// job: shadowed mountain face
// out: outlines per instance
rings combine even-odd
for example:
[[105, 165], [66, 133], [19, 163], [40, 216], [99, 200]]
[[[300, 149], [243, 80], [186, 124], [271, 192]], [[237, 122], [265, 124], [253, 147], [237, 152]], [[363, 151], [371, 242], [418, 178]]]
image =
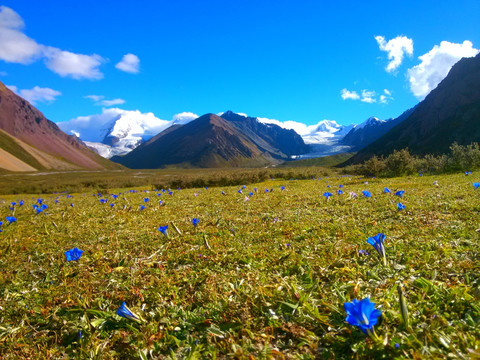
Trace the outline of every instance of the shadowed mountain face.
[[42, 113], [25, 100], [15, 94], [0, 82], [0, 128], [3, 132], [4, 141], [0, 142], [0, 147], [15, 157], [18, 155], [12, 150], [4, 149], [4, 145], [10, 144], [8, 149], [22, 149], [34, 159], [30, 165], [37, 169], [94, 169], [117, 168], [118, 166], [102, 158], [86, 147], [84, 143], [77, 138], [66, 134], [60, 130], [57, 125], [44, 117]]
[[464, 58], [454, 65], [445, 79], [420, 103], [416, 107], [406, 119], [386, 134], [359, 152], [352, 160], [356, 163], [364, 161], [373, 155], [387, 155], [396, 150], [408, 147], [411, 152], [418, 155], [431, 154], [443, 154], [448, 152], [451, 144], [456, 141], [463, 146], [472, 142], [480, 142], [480, 54], [472, 58]]
[[251, 140], [258, 147], [264, 151], [269, 152], [272, 156], [286, 159], [292, 155], [300, 155], [308, 152], [309, 148], [305, 143], [301, 136], [297, 134], [294, 130], [288, 130], [274, 124], [263, 124], [253, 117], [246, 117], [235, 113], [231, 111], [227, 111], [220, 116], [231, 123]]
[[206, 114], [185, 125], [166, 130], [124, 156], [113, 157], [112, 160], [131, 168], [159, 168], [171, 165], [190, 167], [252, 167], [265, 166], [279, 162], [268, 153], [260, 149], [232, 124], [219, 116], [212, 114]]

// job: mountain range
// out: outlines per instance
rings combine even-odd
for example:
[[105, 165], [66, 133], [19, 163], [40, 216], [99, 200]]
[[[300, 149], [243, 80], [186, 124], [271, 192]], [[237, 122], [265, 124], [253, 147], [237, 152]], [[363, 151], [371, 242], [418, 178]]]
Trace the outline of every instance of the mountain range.
[[447, 153], [452, 143], [457, 142], [461, 145], [466, 145], [475, 142], [480, 142], [480, 53], [474, 57], [461, 59], [453, 66], [448, 74], [429, 95], [412, 110], [405, 119], [386, 133], [358, 152], [351, 161], [358, 164], [374, 155], [387, 155], [393, 152], [407, 147], [411, 153], [418, 155], [432, 154], [436, 155]]
[[165, 130], [156, 136], [124, 156], [116, 156], [111, 159], [131, 168], [157, 168], [172, 165], [183, 167], [256, 167], [277, 164], [288, 158], [292, 154], [309, 150], [303, 140], [296, 132], [284, 129], [276, 125], [259, 123], [255, 118], [246, 117], [227, 111], [220, 116], [213, 114], [206, 114], [184, 125], [176, 125]]
[[[218, 114], [206, 114], [200, 117], [191, 113], [182, 113], [169, 121], [157, 119], [152, 113], [143, 114], [139, 112], [116, 109], [104, 109], [91, 126], [81, 117], [58, 125], [47, 119], [35, 107], [0, 83], [0, 168], [15, 171], [96, 169], [100, 170], [122, 167], [104, 158], [110, 156], [116, 162], [132, 168], [153, 168], [174, 166], [187, 167], [246, 167], [275, 165], [293, 158], [307, 158], [349, 151], [358, 151], [350, 161], [356, 163], [364, 161], [373, 155], [387, 155], [396, 150], [408, 147], [413, 154], [446, 154], [454, 140], [462, 145], [480, 141], [480, 54], [472, 58], [464, 58], [454, 65], [448, 74], [424, 100], [395, 119], [382, 120], [374, 117], [369, 118], [359, 125], [344, 126], [328, 120], [309, 126], [293, 121], [282, 123], [276, 120], [258, 117], [252, 117], [230, 111]], [[95, 149], [102, 157], [90, 149]]]

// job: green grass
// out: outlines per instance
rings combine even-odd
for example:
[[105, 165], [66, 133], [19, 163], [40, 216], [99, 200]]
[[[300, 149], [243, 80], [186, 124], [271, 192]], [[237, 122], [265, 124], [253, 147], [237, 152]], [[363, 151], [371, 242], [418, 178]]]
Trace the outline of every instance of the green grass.
[[24, 162], [29, 165], [35, 168], [41, 170], [45, 168], [31, 155], [16, 142], [12, 137], [2, 130], [0, 128], [0, 140], [1, 148]]
[[[480, 354], [480, 264], [479, 259], [480, 189], [475, 191], [471, 183], [480, 179], [476, 171], [472, 176], [457, 175], [378, 179], [335, 177], [317, 180], [272, 180], [247, 186], [239, 195], [240, 186], [176, 190], [157, 196], [149, 185], [135, 193], [111, 188], [104, 194], [114, 206], [103, 204], [90, 192], [67, 198], [65, 194], [41, 196], [49, 207], [44, 214], [34, 214], [32, 206], [37, 197], [30, 195], [4, 195], [0, 210], [3, 231], [0, 236], [0, 357], [4, 359], [39, 358], [131, 359], [136, 358], [290, 358], [294, 359], [339, 358], [468, 358]], [[369, 297], [382, 312], [382, 321], [374, 328], [382, 342], [376, 343], [345, 322], [344, 302]], [[387, 266], [383, 266], [374, 250], [365, 240], [378, 233], [386, 234]], [[400, 283], [403, 287], [408, 308], [411, 331], [403, 324], [396, 290]], [[143, 320], [138, 322], [119, 317], [115, 313], [123, 301]], [[397, 212], [398, 196], [382, 193], [385, 186], [393, 190], [404, 190], [405, 211]], [[85, 251], [78, 262], [66, 262], [64, 252], [75, 246]], [[4, 217], [12, 214], [8, 204], [22, 199], [26, 204], [15, 208], [16, 222], [6, 226]], [[169, 224], [168, 239], [156, 229]], [[247, 201], [244, 196], [255, 188], [259, 191]], [[322, 196], [326, 190], [335, 194], [328, 201]], [[371, 191], [372, 198], [361, 197], [362, 190]], [[201, 221], [196, 229], [191, 222], [193, 216]], [[335, 193], [341, 183], [344, 195]], [[355, 199], [349, 196], [350, 191], [360, 195]], [[115, 201], [108, 193], [120, 194]], [[367, 250], [370, 255], [362, 255], [358, 250]]]
[[346, 152], [348, 153], [343, 153], [334, 155], [317, 158], [305, 159], [295, 160], [286, 162], [280, 165], [280, 167], [310, 167], [314, 166], [319, 167], [333, 167], [344, 163], [355, 155], [355, 153], [350, 153]]

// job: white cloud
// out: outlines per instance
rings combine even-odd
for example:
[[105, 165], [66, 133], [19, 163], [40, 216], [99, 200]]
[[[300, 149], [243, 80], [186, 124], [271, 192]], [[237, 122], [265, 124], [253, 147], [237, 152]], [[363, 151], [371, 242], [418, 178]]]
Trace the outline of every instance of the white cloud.
[[344, 100], [348, 99], [355, 100], [359, 100], [362, 102], [369, 103], [369, 104], [378, 102], [383, 104], [387, 104], [390, 100], [394, 100], [390, 93], [392, 92], [387, 89], [382, 90], [384, 93], [380, 95], [377, 100], [377, 93], [374, 91], [365, 89], [361, 90], [360, 94], [356, 91], [350, 91], [344, 88], [341, 92], [341, 95]]
[[379, 103], [383, 104], [387, 104], [389, 101], [393, 100], [392, 93], [390, 90], [386, 89], [384, 89], [384, 94], [380, 95], [379, 99]]
[[124, 55], [121, 61], [115, 65], [116, 68], [122, 71], [135, 74], [139, 72], [139, 68], [140, 62], [139, 57], [135, 55], [130, 53], [125, 55]]
[[391, 72], [397, 69], [401, 64], [406, 53], [409, 57], [413, 55], [413, 40], [408, 38], [405, 36], [397, 36], [396, 38], [392, 39], [387, 42], [383, 36], [375, 36], [375, 39], [377, 42], [381, 51], [384, 51], [388, 53], [388, 58], [390, 61], [387, 66], [386, 69], [387, 72]]
[[440, 45], [436, 45], [427, 53], [419, 57], [420, 63], [408, 70], [408, 77], [410, 84], [410, 88], [412, 92], [418, 99], [422, 99], [430, 93], [447, 75], [453, 65], [463, 57], [472, 57], [478, 54], [480, 50], [474, 48], [470, 41], [465, 41], [461, 44], [442, 41]]
[[120, 98], [115, 98], [117, 99], [107, 100], [103, 100], [99, 103], [101, 103], [101, 105], [108, 107], [115, 105], [120, 105], [125, 103], [125, 100]]
[[25, 64], [29, 64], [41, 56], [42, 50], [42, 46], [40, 45], [34, 40], [25, 35], [22, 31], [24, 27], [24, 23], [21, 17], [13, 10], [5, 6], [0, 6], [0, 59], [4, 61], [9, 62]]
[[33, 105], [40, 102], [49, 103], [55, 101], [57, 97], [61, 95], [61, 92], [54, 90], [50, 88], [43, 88], [36, 86], [31, 89], [25, 89], [19, 90], [17, 86], [9, 85], [7, 87], [18, 95], [22, 97]]
[[[102, 142], [106, 135], [117, 136], [123, 138], [123, 143], [118, 145], [135, 143], [142, 139], [148, 139], [169, 127], [175, 123], [186, 123], [199, 117], [195, 114], [187, 112], [177, 114], [173, 116], [172, 120], [164, 120], [160, 119], [150, 112], [144, 113], [138, 110], [125, 110], [118, 108], [103, 108], [101, 114], [96, 114], [85, 116], [81, 116], [65, 122], [61, 122], [57, 124], [65, 133], [76, 134], [84, 141], [97, 142]], [[182, 122], [177, 121], [181, 118]]]
[[356, 91], [350, 91], [345, 88], [341, 90], [341, 95], [342, 99], [347, 100], [345, 99], [359, 100], [360, 98], [360, 97]]
[[95, 105], [100, 106], [110, 107], [111, 106], [124, 104], [126, 102], [124, 99], [118, 98], [110, 100], [104, 99], [106, 98], [102, 95], [88, 95], [84, 97], [90, 99], [95, 102]]
[[91, 55], [87, 55], [69, 52], [53, 47], [39, 44], [33, 39], [22, 33], [25, 26], [22, 18], [13, 10], [5, 6], [0, 6], [0, 60], [8, 62], [24, 64], [29, 64], [39, 59], [43, 58], [47, 67], [54, 72], [64, 77], [68, 76], [77, 79], [87, 78], [88, 79], [101, 79], [103, 76], [98, 67], [105, 61], [101, 56], [95, 54]]
[[199, 117], [198, 116], [198, 115], [194, 113], [190, 112], [183, 112], [181, 113], [175, 114], [172, 119], [172, 123], [179, 124], [185, 124]]
[[376, 97], [376, 93], [375, 91], [371, 91], [364, 89], [361, 93], [361, 99], [359, 99], [363, 102], [369, 103], [373, 103], [376, 102], [375, 95]]
[[91, 79], [99, 79], [103, 78], [103, 75], [99, 69], [100, 65], [105, 61], [102, 57], [96, 54], [90, 55], [78, 54], [67, 51], [63, 51], [59, 49], [51, 47], [47, 47], [44, 52], [46, 67], [64, 78], [69, 76], [75, 79], [80, 79], [84, 78]]

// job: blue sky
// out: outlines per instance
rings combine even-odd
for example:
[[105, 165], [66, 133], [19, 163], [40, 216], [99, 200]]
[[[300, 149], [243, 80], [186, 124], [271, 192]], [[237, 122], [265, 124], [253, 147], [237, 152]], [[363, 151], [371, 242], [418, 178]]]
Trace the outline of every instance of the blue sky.
[[[371, 116], [382, 118], [395, 117], [421, 100], [445, 75], [453, 63], [463, 56], [474, 56], [480, 47], [479, 15], [480, 1], [247, 1], [23, 1], [3, 1], [0, 13], [0, 80], [34, 103], [50, 119], [57, 122], [100, 113], [108, 106], [154, 113], [159, 119], [171, 119], [174, 114], [188, 112], [200, 114], [230, 110], [283, 121], [292, 120], [310, 125], [324, 119], [334, 120], [341, 124], [359, 123]], [[126, 54], [130, 54], [122, 65], [118, 65]]]

